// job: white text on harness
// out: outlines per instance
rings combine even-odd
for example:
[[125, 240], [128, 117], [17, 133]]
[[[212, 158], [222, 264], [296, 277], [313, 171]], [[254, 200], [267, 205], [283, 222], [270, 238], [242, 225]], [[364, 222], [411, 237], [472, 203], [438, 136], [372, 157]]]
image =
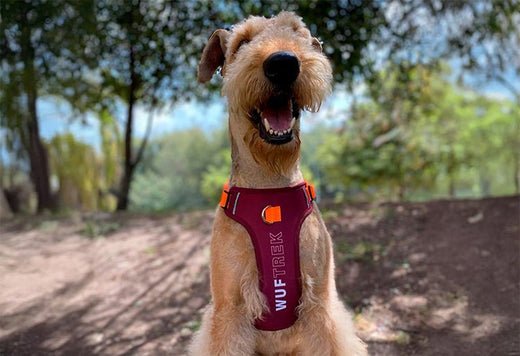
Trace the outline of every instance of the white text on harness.
[[275, 295], [276, 311], [278, 311], [286, 309], [286, 298], [287, 292], [285, 288], [286, 284], [281, 277], [285, 275], [285, 261], [283, 241], [282, 236], [282, 231], [275, 235], [269, 232], [271, 248], [272, 264], [273, 275], [274, 281]]

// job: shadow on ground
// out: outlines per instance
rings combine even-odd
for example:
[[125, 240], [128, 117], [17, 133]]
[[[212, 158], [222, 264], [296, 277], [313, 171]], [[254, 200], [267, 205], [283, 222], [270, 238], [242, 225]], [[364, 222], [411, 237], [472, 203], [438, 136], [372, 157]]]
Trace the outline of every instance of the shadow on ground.
[[[73, 223], [69, 220], [60, 221], [48, 230], [22, 228], [18, 231], [3, 230], [1, 242], [3, 254], [0, 258], [0, 284], [7, 287], [0, 292], [0, 355], [32, 355], [49, 354], [58, 355], [101, 354], [105, 355], [150, 354], [183, 354], [185, 343], [197, 327], [196, 320], [209, 300], [207, 261], [209, 256], [208, 245], [212, 214], [207, 212], [163, 218], [119, 217], [120, 229], [108, 236], [91, 239], [81, 235], [84, 223]], [[70, 234], [66, 239], [55, 239], [56, 234]], [[37, 239], [34, 243], [25, 240]]]
[[[96, 216], [34, 221], [19, 219], [1, 225], [0, 237], [0, 355], [163, 355], [183, 355], [194, 331], [198, 329], [202, 312], [209, 299], [208, 264], [212, 211], [166, 216]], [[520, 355], [519, 335], [520, 331], [520, 244], [519, 199], [515, 197], [469, 201], [441, 201], [422, 204], [391, 204], [338, 207], [323, 213], [335, 242], [338, 287], [346, 303], [355, 310], [357, 328], [369, 345], [371, 355]]]

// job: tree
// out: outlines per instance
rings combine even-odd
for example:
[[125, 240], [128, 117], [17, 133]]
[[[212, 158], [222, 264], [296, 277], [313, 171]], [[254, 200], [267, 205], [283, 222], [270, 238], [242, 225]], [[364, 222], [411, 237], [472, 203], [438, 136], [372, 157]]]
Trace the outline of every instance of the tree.
[[[187, 60], [185, 49], [180, 43], [180, 38], [189, 34], [193, 29], [189, 20], [191, 2], [143, 1], [109, 1], [99, 0], [97, 4], [97, 20], [100, 39], [99, 63], [104, 63], [99, 72], [100, 78], [99, 86], [105, 97], [116, 98], [126, 104], [126, 117], [124, 121], [124, 150], [123, 167], [118, 192], [117, 210], [124, 210], [128, 207], [130, 187], [136, 168], [142, 159], [150, 131], [153, 111], [162, 104], [175, 101], [185, 93], [195, 74], [192, 70], [187, 70], [187, 66], [194, 63]], [[133, 146], [135, 111], [137, 105], [141, 105], [150, 112], [147, 133], [137, 149]]]
[[38, 202], [37, 211], [55, 208], [50, 186], [48, 154], [40, 135], [37, 102], [41, 95], [48, 94], [54, 89], [64, 90], [63, 86], [58, 85], [63, 78], [73, 81], [80, 71], [77, 59], [86, 48], [81, 44], [86, 42], [81, 39], [91, 27], [93, 9], [91, 1], [69, 2], [50, 2], [42, 0], [26, 1], [7, 0], [0, 2], [0, 81], [3, 87], [0, 96], [0, 125], [7, 128], [6, 138], [13, 149], [18, 149], [29, 162], [30, 177], [35, 189]]
[[449, 81], [450, 72], [445, 65], [431, 68], [402, 63], [397, 66], [391, 66], [377, 75], [378, 80], [368, 85], [368, 94], [353, 106], [341, 132], [335, 135], [329, 135], [318, 150], [316, 159], [321, 166], [320, 171], [327, 177], [326, 181], [343, 188], [338, 190], [352, 197], [361, 191], [387, 198], [412, 199], [419, 196], [425, 198], [462, 195], [469, 196], [483, 196], [509, 194], [516, 192], [516, 165], [520, 143], [518, 132], [518, 108], [512, 101], [489, 98]]

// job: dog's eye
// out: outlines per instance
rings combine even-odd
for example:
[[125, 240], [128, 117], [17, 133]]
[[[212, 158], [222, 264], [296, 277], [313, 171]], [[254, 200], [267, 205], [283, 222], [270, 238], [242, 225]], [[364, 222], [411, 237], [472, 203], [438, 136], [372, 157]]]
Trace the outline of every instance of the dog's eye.
[[241, 47], [242, 46], [250, 42], [250, 40], [248, 39], [244, 39], [242, 40], [241, 40], [236, 48], [235, 52], [239, 52], [238, 51]]

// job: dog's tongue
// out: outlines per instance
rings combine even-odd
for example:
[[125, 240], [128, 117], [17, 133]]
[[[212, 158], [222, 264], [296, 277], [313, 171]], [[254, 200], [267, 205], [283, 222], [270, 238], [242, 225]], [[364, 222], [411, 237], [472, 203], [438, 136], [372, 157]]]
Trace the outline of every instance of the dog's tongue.
[[269, 123], [270, 128], [276, 131], [280, 131], [289, 130], [292, 118], [292, 110], [290, 101], [283, 103], [279, 103], [268, 105], [262, 110], [262, 119], [266, 119]]

